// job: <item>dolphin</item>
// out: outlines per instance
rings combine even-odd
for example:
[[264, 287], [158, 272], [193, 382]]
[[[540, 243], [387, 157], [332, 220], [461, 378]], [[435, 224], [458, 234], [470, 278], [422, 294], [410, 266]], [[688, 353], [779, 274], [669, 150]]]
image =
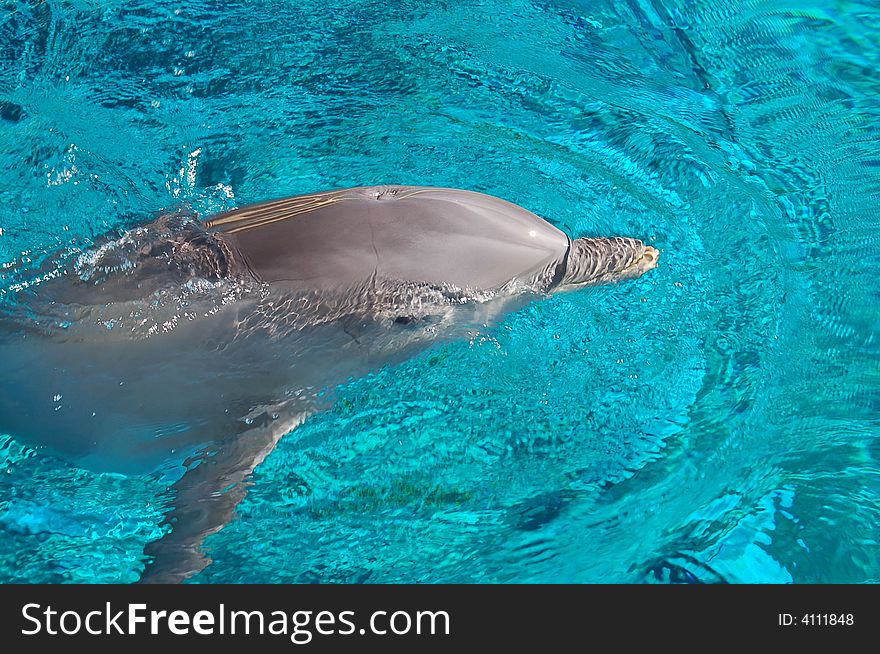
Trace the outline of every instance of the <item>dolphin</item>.
[[84, 250], [59, 252], [9, 286], [0, 302], [0, 429], [83, 468], [127, 474], [161, 474], [168, 484], [164, 536], [146, 545], [142, 582], [181, 582], [211, 563], [200, 546], [207, 536], [222, 529], [247, 491], [249, 476], [283, 436], [312, 414], [333, 405], [333, 388], [380, 367], [402, 361], [441, 341], [460, 338], [551, 292], [637, 277], [656, 266], [659, 251], [634, 238], [572, 238], [524, 208], [489, 195], [459, 189], [387, 185], [327, 191], [245, 206], [204, 220], [184, 209], [162, 214], [153, 221], [101, 239]]

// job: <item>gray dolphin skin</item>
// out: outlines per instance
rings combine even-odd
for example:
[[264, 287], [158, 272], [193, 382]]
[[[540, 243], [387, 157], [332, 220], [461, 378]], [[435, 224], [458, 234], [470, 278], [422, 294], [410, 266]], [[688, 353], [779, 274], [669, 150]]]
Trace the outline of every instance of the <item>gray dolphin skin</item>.
[[210, 564], [201, 546], [205, 537], [223, 528], [247, 491], [250, 475], [280, 438], [312, 414], [332, 406], [334, 387], [415, 355], [437, 342], [464, 337], [498, 321], [506, 314], [553, 291], [637, 277], [656, 266], [659, 252], [634, 238], [571, 238], [526, 209], [494, 197], [465, 190], [407, 186], [374, 186], [324, 192], [246, 206], [202, 221], [185, 211], [169, 213], [77, 252], [61, 252], [15, 281], [0, 303], [0, 430], [79, 467], [130, 474], [156, 474], [166, 480], [164, 536], [146, 546], [142, 582], [181, 582]]

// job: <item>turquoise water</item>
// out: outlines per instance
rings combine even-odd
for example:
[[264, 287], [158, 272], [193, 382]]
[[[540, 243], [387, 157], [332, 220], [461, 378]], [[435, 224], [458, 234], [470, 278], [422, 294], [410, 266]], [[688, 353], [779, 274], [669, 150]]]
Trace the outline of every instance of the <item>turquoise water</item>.
[[[60, 247], [82, 248], [100, 234], [181, 204], [209, 213], [259, 200], [337, 187], [385, 183], [454, 186], [487, 192], [521, 204], [573, 235], [624, 235], [642, 238], [661, 250], [660, 267], [636, 281], [556, 296], [519, 311], [470, 340], [448, 344], [340, 388], [338, 404], [288, 435], [258, 468], [235, 521], [205, 542], [213, 562], [193, 582], [880, 582], [880, 440], [878, 229], [880, 225], [880, 9], [872, 2], [578, 2], [566, 0], [496, 2], [78, 2], [5, 2], [0, 13], [0, 282], [5, 293], [19, 277], [14, 262], [36, 263]], [[143, 567], [143, 546], [160, 534], [163, 484], [158, 476], [122, 476], [81, 470], [9, 436], [0, 436], [0, 581], [135, 581]]]

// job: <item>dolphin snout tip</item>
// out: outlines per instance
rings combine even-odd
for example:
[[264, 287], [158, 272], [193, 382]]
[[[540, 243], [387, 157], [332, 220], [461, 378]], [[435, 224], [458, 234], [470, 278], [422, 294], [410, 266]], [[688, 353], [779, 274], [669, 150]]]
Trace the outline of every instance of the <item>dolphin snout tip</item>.
[[657, 249], [651, 246], [645, 246], [643, 254], [641, 258], [641, 266], [644, 271], [650, 270], [656, 267], [659, 259], [660, 253]]

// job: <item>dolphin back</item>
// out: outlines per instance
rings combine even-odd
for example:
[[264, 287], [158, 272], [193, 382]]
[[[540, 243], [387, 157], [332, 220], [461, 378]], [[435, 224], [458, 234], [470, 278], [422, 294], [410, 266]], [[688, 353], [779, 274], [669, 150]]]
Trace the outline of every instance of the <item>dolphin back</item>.
[[252, 205], [217, 216], [207, 223], [210, 233], [221, 234], [246, 261], [248, 266], [261, 280], [307, 290], [328, 291], [395, 282], [407, 282], [493, 292], [513, 282], [545, 290], [558, 280], [570, 241], [565, 234], [536, 215], [512, 203], [479, 193], [455, 189], [401, 186], [376, 186], [325, 192]]

